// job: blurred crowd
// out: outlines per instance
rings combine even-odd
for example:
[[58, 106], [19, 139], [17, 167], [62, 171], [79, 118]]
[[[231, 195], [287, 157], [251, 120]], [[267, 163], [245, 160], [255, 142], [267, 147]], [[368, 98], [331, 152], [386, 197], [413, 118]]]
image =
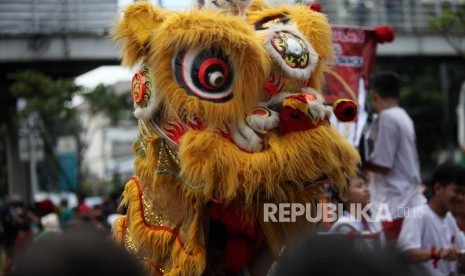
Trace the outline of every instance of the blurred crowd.
[[6, 198], [2, 206], [0, 206], [0, 242], [2, 249], [0, 263], [3, 275], [8, 276], [13, 268], [15, 257], [18, 256], [32, 245], [51, 238], [68, 231], [73, 231], [79, 229], [88, 229], [106, 236], [110, 237], [111, 229], [111, 225], [117, 216], [118, 197], [104, 197], [101, 204], [93, 206], [86, 204], [84, 193], [77, 196], [78, 200], [77, 206], [69, 207], [68, 199], [63, 198], [56, 204], [49, 199], [45, 199], [33, 204], [27, 204], [19, 195], [12, 195]]
[[[299, 238], [297, 243], [289, 248], [284, 248], [282, 254], [268, 271], [266, 275], [458, 275], [465, 275], [464, 265], [465, 234], [465, 168], [451, 163], [445, 163], [437, 168], [424, 191], [429, 202], [415, 208], [423, 211], [406, 214], [398, 237], [392, 237], [388, 235], [382, 222], [368, 219], [360, 214], [372, 201], [368, 183], [370, 179], [361, 171], [353, 179], [348, 179], [347, 189], [340, 191], [328, 190], [328, 201], [343, 206], [342, 214], [335, 222], [328, 224], [322, 222], [317, 225], [318, 233]], [[78, 195], [77, 206], [71, 208], [64, 197], [57, 205], [49, 199], [42, 200], [32, 205], [28, 205], [18, 196], [14, 195], [5, 199], [4, 204], [0, 209], [2, 258], [2, 275], [8, 276], [39, 275], [145, 275], [135, 258], [114, 242], [111, 237], [111, 226], [117, 216], [118, 198], [105, 197], [99, 205], [90, 206], [86, 203], [84, 195]], [[443, 271], [457, 271], [452, 274], [442, 274]], [[360, 204], [360, 208], [352, 208], [351, 204]], [[430, 269], [429, 273], [425, 273], [425, 269]], [[248, 273], [239, 275], [257, 275]], [[213, 275], [230, 275], [217, 273]], [[369, 216], [375, 216], [369, 212]]]

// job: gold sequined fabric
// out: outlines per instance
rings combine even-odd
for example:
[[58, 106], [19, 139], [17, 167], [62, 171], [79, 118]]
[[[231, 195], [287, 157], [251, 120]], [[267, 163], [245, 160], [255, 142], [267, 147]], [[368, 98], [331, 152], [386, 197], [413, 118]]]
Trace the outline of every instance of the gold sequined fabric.
[[125, 227], [124, 232], [124, 245], [127, 251], [131, 253], [135, 254], [137, 253], [137, 249], [133, 240], [132, 236], [130, 232], [129, 225], [129, 215], [126, 219]]

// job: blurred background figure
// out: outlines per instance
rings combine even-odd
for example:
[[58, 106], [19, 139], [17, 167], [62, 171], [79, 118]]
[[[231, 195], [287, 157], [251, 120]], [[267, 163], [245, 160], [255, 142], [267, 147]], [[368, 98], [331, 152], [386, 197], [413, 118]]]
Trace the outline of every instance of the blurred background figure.
[[9, 275], [9, 274], [14, 256], [14, 250], [15, 242], [17, 238], [24, 226], [24, 217], [25, 213], [24, 204], [21, 197], [14, 194], [7, 197], [5, 205], [0, 209], [0, 213], [1, 229], [2, 231], [0, 236], [2, 248], [2, 254], [4, 257], [3, 271], [3, 275]]
[[91, 210], [91, 209], [85, 202], [86, 195], [82, 193], [79, 193], [78, 196], [78, 203], [76, 215], [80, 218], [86, 215], [89, 215]]
[[75, 218], [75, 213], [72, 208], [71, 209], [68, 205], [68, 201], [66, 198], [62, 198], [60, 202], [59, 210], [60, 224], [62, 229], [66, 229], [68, 222]]
[[98, 231], [82, 230], [72, 230], [59, 236], [34, 244], [28, 253], [21, 256], [15, 264], [11, 275], [16, 276], [28, 276], [33, 275], [42, 276], [77, 276], [88, 275], [111, 276], [144, 276], [143, 270], [136, 259], [122, 248], [113, 243], [107, 236], [102, 236]]
[[373, 198], [373, 213], [378, 212], [383, 204], [388, 206], [393, 221], [382, 221], [387, 239], [392, 242], [396, 240], [401, 230], [404, 215], [402, 210], [424, 204], [427, 199], [420, 193], [421, 181], [419, 159], [416, 144], [416, 135], [413, 121], [406, 111], [400, 106], [401, 92], [401, 81], [398, 75], [390, 70], [373, 75], [370, 94], [373, 109], [378, 115], [372, 126], [366, 142], [370, 149], [368, 158], [363, 165], [363, 169], [371, 173], [370, 182], [370, 188]]
[[54, 236], [61, 232], [60, 221], [57, 213], [57, 209], [53, 203], [50, 199], [46, 199], [41, 201], [36, 204], [37, 208], [37, 213], [39, 217], [40, 226], [40, 230], [34, 238], [34, 243]]
[[313, 235], [303, 240], [296, 248], [285, 253], [280, 263], [272, 274], [274, 276], [297, 276], [316, 275], [333, 276], [347, 275], [370, 276], [374, 275], [385, 276], [396, 276], [409, 275], [404, 261], [398, 253], [387, 249], [374, 252], [368, 254], [358, 251], [350, 241], [345, 236], [339, 235]]
[[461, 254], [461, 250], [465, 250], [465, 237], [459, 229], [456, 222], [451, 213], [456, 207], [464, 201], [465, 193], [465, 169], [455, 164], [449, 163], [445, 163], [437, 168], [432, 177], [430, 184], [433, 191], [433, 196], [427, 204], [418, 207], [405, 218], [398, 241], [398, 246], [406, 255], [411, 264], [413, 275], [458, 275], [458, 265], [465, 265], [465, 255]]

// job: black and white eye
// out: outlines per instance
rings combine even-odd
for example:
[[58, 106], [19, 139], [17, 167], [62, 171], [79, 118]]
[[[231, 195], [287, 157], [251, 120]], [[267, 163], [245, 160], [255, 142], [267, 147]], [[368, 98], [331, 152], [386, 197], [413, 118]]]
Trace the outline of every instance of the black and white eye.
[[173, 69], [177, 82], [190, 94], [204, 100], [216, 102], [225, 102], [231, 100], [233, 96], [232, 86], [234, 78], [234, 74], [227, 57], [222, 50], [213, 48], [209, 49], [191, 49], [193, 48], [179, 52], [176, 56], [173, 63]]

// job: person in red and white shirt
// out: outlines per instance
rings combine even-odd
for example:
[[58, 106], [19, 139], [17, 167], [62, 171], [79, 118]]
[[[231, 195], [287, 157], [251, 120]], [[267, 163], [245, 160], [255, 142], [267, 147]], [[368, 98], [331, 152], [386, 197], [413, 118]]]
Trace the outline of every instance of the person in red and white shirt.
[[462, 252], [465, 248], [465, 237], [459, 229], [455, 220], [450, 211], [465, 199], [465, 178], [464, 168], [451, 164], [443, 164], [434, 172], [431, 182], [433, 195], [428, 203], [409, 212], [409, 216], [405, 217], [401, 231], [397, 243], [398, 248], [405, 253], [412, 268], [412, 275], [457, 275], [458, 264], [465, 264], [465, 257]]

